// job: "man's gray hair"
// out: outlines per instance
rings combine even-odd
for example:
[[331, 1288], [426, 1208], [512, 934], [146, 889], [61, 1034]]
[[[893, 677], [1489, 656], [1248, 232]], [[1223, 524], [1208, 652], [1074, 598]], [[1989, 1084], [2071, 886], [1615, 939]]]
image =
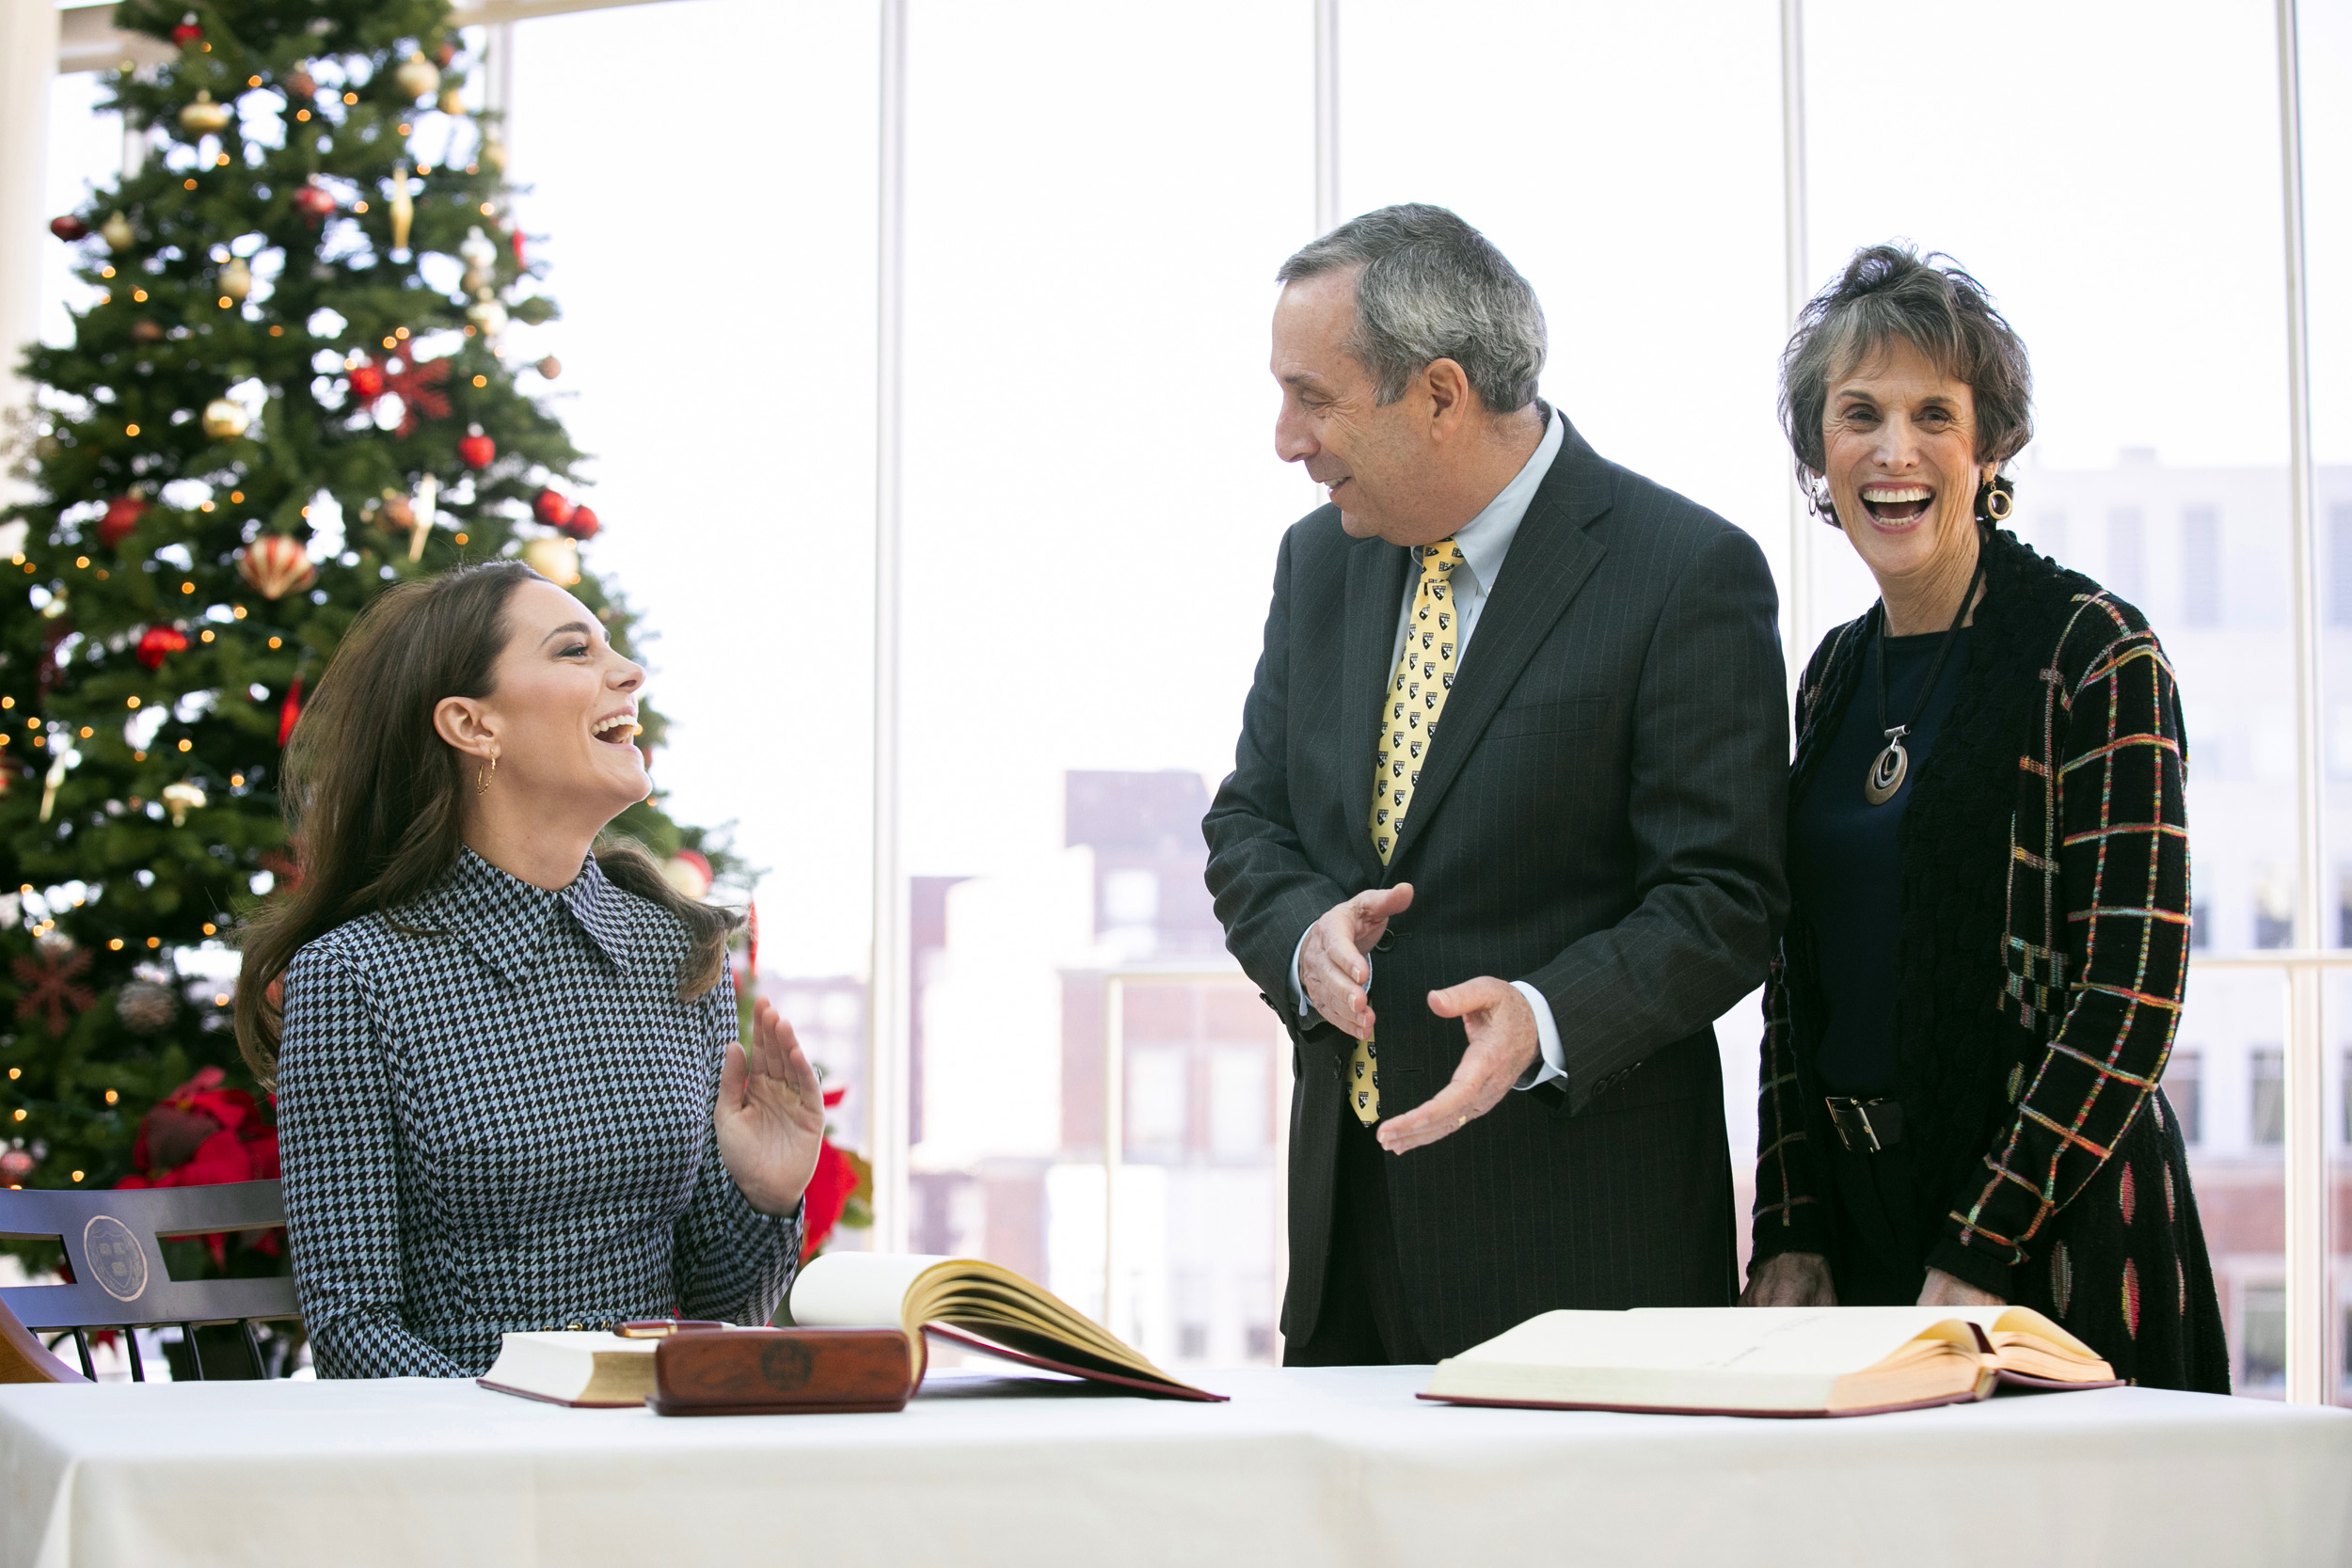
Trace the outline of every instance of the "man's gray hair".
[[1394, 404], [1417, 373], [1440, 357], [1454, 360], [1490, 413], [1515, 413], [1534, 399], [1547, 351], [1547, 324], [1532, 287], [1490, 241], [1451, 211], [1432, 205], [1406, 203], [1358, 216], [1295, 252], [1276, 275], [1282, 284], [1358, 267], [1354, 326], [1344, 347], [1375, 376], [1377, 403]]

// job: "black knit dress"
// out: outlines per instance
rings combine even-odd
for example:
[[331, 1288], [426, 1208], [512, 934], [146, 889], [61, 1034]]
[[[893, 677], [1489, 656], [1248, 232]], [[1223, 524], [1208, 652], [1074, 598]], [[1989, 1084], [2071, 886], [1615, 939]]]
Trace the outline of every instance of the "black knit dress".
[[[1893, 1082], [1881, 1092], [1903, 1107], [1899, 1157], [1863, 1174], [1830, 1120], [1818, 1055], [1840, 976], [1822, 972], [1801, 897], [1768, 987], [1760, 1085], [1755, 1258], [1799, 1250], [1825, 1255], [1849, 1304], [1914, 1298], [1929, 1266], [2053, 1317], [2139, 1385], [2227, 1392], [2227, 1348], [2178, 1126], [2157, 1085], [2176, 1033], [2187, 962], [2189, 899], [2184, 750], [2177, 689], [2158, 641], [2136, 609], [1996, 531], [1985, 543], [1986, 584], [1949, 713], [1931, 752], [1915, 758], [1900, 835], [1900, 937], [1896, 960]], [[1808, 664], [1799, 694], [1791, 800], [1801, 800], [1852, 701], [1868, 701], [1868, 615], [1828, 635]], [[1884, 1255], [1889, 1234], [1906, 1253], [1890, 1273]], [[1874, 1205], [1887, 1194], [1908, 1212], [1884, 1217]]]

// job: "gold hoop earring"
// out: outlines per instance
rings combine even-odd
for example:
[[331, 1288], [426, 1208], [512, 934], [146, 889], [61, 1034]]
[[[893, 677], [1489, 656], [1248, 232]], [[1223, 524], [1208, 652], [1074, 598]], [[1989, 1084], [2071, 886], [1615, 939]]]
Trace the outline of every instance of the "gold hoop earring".
[[1992, 529], [2009, 521], [2009, 515], [2018, 511], [2018, 499], [2010, 493], [2017, 487], [1995, 471], [1976, 487], [1976, 528]]
[[1981, 531], [1994, 529], [2014, 513], [2013, 486], [2010, 481], [1995, 474], [1981, 481], [1975, 500], [1976, 523]]
[[497, 754], [494, 751], [490, 755], [488, 767], [478, 775], [477, 787], [477, 796], [487, 792], [497, 766]]

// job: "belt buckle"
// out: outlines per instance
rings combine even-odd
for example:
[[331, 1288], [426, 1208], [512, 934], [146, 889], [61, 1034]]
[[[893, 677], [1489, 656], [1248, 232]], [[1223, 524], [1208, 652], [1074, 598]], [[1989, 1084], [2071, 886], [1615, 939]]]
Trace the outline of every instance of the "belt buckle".
[[1883, 1101], [1861, 1101], [1849, 1097], [1825, 1096], [1825, 1102], [1841, 1141], [1849, 1151], [1874, 1154], [1882, 1151], [1884, 1147], [1870, 1120], [1868, 1113], [1870, 1105], [1881, 1104]]

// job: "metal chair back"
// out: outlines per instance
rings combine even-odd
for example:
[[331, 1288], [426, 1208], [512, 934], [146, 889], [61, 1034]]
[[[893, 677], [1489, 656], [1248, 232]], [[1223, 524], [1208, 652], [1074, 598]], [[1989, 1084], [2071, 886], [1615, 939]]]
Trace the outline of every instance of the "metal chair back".
[[87, 1334], [93, 1329], [123, 1329], [134, 1381], [145, 1381], [135, 1328], [176, 1324], [183, 1329], [193, 1376], [203, 1377], [195, 1331], [200, 1325], [239, 1324], [258, 1375], [268, 1375], [253, 1324], [258, 1321], [299, 1320], [292, 1276], [186, 1281], [168, 1278], [158, 1239], [270, 1228], [285, 1224], [280, 1182], [266, 1180], [184, 1188], [0, 1190], [0, 1238], [56, 1240], [64, 1249], [73, 1282], [0, 1288], [0, 1305], [25, 1331], [72, 1333], [85, 1378], [96, 1379]]

